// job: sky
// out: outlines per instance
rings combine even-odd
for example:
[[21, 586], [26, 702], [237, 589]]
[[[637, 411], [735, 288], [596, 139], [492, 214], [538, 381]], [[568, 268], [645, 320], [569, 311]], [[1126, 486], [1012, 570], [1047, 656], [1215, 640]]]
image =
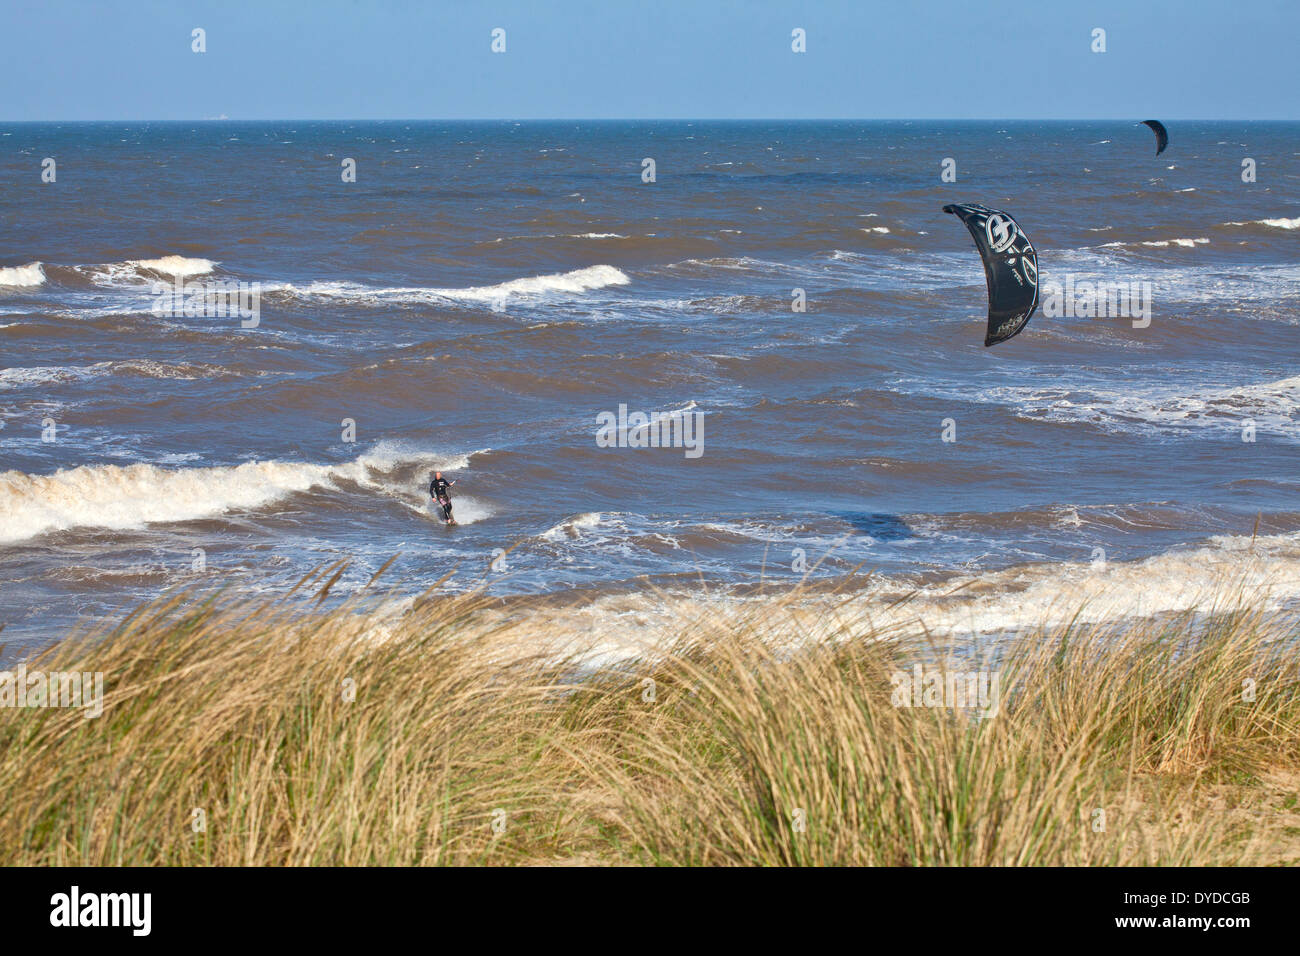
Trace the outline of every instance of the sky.
[[[523, 0], [10, 0], [0, 0], [0, 120], [391, 119], [817, 119], [821, 118], [1072, 119], [1158, 117], [1165, 119], [1298, 119], [1300, 4], [1297, 0], [1124, 0], [1115, 3], [1020, 0]], [[792, 30], [806, 31], [806, 53], [792, 52]], [[192, 52], [192, 30], [205, 30], [206, 53]], [[1092, 52], [1095, 28], [1105, 29], [1106, 53]], [[495, 28], [505, 30], [505, 53], [491, 51]]]

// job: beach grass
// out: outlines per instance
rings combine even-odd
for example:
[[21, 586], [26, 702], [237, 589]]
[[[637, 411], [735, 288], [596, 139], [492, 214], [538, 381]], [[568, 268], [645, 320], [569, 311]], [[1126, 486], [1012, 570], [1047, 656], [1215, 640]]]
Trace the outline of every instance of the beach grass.
[[[1064, 624], [974, 646], [969, 638], [874, 632], [849, 596], [790, 592], [747, 602], [745, 612], [722, 620], [702, 609], [685, 610], [673, 639], [639, 658], [602, 663], [580, 653], [584, 634], [559, 632], [543, 610], [505, 612], [485, 595], [423, 596], [401, 607], [360, 598], [330, 608], [320, 603], [341, 569], [324, 569], [285, 598], [247, 600], [184, 592], [138, 610], [110, 632], [68, 636], [23, 664], [27, 671], [103, 673], [102, 715], [75, 707], [0, 707], [0, 862], [10, 865], [1283, 865], [1300, 863], [1300, 645], [1295, 618], [1243, 599], [1208, 601], [1195, 613], [1111, 624]], [[825, 603], [817, 633], [805, 633], [809, 601]]]

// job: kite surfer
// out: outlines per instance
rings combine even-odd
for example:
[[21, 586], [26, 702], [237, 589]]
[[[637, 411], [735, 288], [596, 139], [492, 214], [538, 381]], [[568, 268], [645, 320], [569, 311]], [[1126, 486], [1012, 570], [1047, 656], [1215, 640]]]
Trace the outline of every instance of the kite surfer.
[[452, 515], [452, 503], [449, 496], [449, 489], [456, 481], [447, 481], [440, 471], [434, 471], [429, 488], [429, 494], [440, 510], [441, 516], [448, 526], [457, 524]]

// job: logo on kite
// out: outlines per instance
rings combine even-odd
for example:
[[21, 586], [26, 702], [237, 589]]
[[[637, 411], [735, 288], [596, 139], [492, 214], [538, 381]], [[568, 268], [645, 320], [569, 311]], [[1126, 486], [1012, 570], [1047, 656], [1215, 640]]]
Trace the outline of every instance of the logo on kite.
[[1008, 340], [1021, 331], [1037, 308], [1039, 296], [1037, 256], [1034, 248], [1017, 223], [1009, 214], [973, 202], [945, 205], [942, 211], [956, 215], [965, 223], [980, 253], [984, 266], [989, 302], [985, 347]]
[[1015, 240], [1018, 234], [1018, 229], [1014, 221], [999, 213], [994, 213], [987, 218], [985, 225], [986, 235], [991, 251], [998, 253], [1006, 251]]

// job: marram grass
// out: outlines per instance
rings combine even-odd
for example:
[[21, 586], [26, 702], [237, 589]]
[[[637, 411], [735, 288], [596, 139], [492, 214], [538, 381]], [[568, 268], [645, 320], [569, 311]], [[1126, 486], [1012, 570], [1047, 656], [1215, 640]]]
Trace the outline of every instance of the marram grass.
[[[555, 632], [544, 611], [504, 613], [479, 596], [423, 597], [379, 627], [377, 604], [321, 610], [306, 587], [287, 599], [246, 602], [184, 594], [140, 609], [110, 633], [67, 638], [26, 664], [27, 670], [103, 672], [103, 715], [67, 708], [0, 708], [0, 860], [9, 865], [503, 865], [542, 864], [783, 865], [1215, 865], [1300, 863], [1300, 645], [1294, 618], [1237, 605], [1160, 621], [1057, 628], [1001, 643], [992, 659], [970, 657], [970, 643], [874, 635], [841, 597], [787, 593], [722, 623], [686, 614], [673, 643], [641, 661], [596, 669], [547, 648], [580, 646], [582, 634]], [[900, 706], [922, 672], [997, 675], [997, 713], [984, 717], [968, 706]], [[807, 601], [835, 604], [834, 625], [801, 642]]]

